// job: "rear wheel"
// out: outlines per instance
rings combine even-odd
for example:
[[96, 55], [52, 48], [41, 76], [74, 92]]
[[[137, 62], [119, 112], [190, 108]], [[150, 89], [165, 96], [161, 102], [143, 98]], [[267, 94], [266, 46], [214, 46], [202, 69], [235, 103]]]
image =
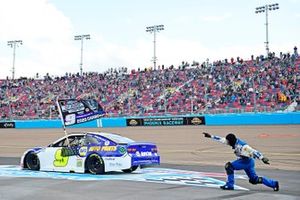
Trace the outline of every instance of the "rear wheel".
[[95, 154], [90, 155], [87, 159], [86, 164], [86, 169], [89, 173], [94, 174], [103, 174], [104, 172], [104, 163], [102, 159], [99, 155]]
[[131, 168], [122, 170], [122, 171], [126, 173], [130, 173], [134, 171], [139, 167], [137, 166], [132, 166]]
[[26, 155], [25, 159], [25, 163], [28, 169], [33, 170], [39, 170], [40, 168], [40, 162], [38, 157], [34, 152], [30, 152]]

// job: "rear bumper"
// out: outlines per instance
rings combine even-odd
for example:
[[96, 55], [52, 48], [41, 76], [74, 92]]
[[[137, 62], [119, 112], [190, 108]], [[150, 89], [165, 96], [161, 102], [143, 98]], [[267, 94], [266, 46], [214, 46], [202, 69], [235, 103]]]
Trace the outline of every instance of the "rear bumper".
[[131, 165], [134, 166], [146, 166], [159, 165], [160, 163], [160, 156], [143, 157], [139, 157], [136, 156], [132, 157]]

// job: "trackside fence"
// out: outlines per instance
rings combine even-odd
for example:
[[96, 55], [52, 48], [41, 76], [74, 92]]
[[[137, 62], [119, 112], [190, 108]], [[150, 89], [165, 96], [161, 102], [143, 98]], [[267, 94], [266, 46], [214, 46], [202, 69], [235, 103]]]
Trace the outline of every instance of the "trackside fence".
[[[121, 127], [125, 127], [132, 126], [130, 127], [141, 126], [201, 126], [205, 125], [210, 126], [242, 125], [295, 125], [300, 124], [300, 112], [293, 112], [289, 113], [254, 113], [232, 114], [212, 114], [196, 115], [170, 116], [159, 116], [131, 117], [116, 117], [104, 118], [89, 122], [72, 126], [72, 128], [96, 128], [100, 127], [105, 128]], [[0, 129], [8, 129], [15, 128], [19, 129], [46, 128], [62, 128], [61, 121], [58, 119], [54, 120], [20, 120], [4, 121], [0, 121]]]

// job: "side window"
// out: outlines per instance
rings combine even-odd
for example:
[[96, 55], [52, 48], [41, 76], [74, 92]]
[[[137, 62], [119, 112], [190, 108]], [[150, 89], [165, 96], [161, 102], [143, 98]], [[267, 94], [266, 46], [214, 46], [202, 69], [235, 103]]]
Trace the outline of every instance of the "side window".
[[51, 144], [50, 147], [62, 147], [67, 146], [67, 142], [65, 137], [64, 139], [61, 140], [56, 143], [55, 142], [52, 146]]
[[99, 142], [95, 137], [87, 136], [86, 139], [88, 144], [96, 144], [94, 145], [99, 144]]
[[80, 142], [81, 147], [82, 146], [93, 145], [98, 145], [99, 143], [99, 141], [94, 137], [90, 136], [86, 136], [82, 138]]
[[[68, 137], [70, 145], [71, 146], [79, 146], [81, 144], [83, 137], [84, 136], [72, 136]], [[67, 144], [66, 145], [67, 147]]]
[[69, 135], [68, 140], [65, 138], [52, 145], [49, 146], [54, 147], [67, 147], [68, 145], [68, 141], [69, 143], [69, 145], [72, 146], [76, 146], [80, 145], [83, 138], [83, 136], [70, 136]]
[[61, 147], [67, 147], [68, 145], [67, 139], [63, 139], [65, 140], [62, 140], [62, 142], [60, 146]]

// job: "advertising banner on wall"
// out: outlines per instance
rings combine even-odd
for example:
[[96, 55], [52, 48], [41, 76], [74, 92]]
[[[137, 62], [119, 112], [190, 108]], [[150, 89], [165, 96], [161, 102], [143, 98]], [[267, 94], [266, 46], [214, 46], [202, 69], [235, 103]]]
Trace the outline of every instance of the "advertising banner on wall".
[[15, 122], [0, 122], [0, 128], [15, 128]]
[[129, 126], [174, 126], [193, 125], [205, 125], [205, 120], [204, 116], [196, 116], [192, 117], [171, 117], [151, 118], [130, 118], [126, 119], [126, 125]]

